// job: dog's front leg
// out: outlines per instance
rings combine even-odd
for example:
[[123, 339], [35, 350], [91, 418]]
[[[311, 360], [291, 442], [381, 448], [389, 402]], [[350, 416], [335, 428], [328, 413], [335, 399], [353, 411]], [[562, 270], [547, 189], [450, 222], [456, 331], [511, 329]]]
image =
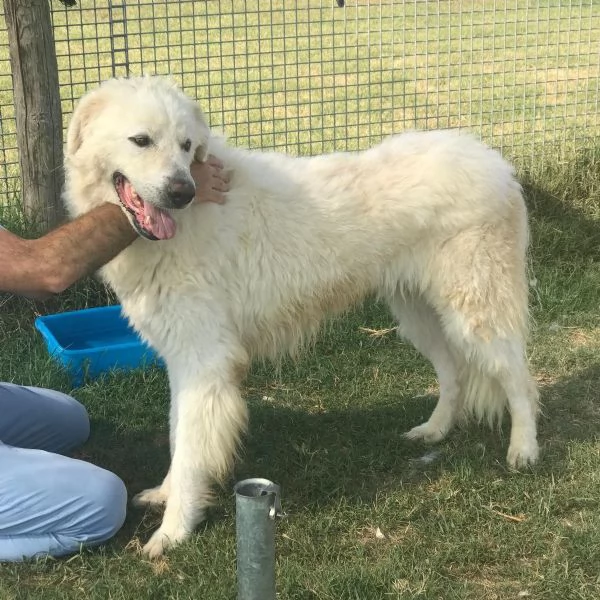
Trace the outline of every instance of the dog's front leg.
[[205, 511], [212, 499], [211, 484], [224, 478], [231, 469], [241, 435], [247, 423], [247, 407], [240, 394], [239, 387], [240, 365], [231, 358], [232, 352], [221, 352], [223, 358], [210, 357], [207, 365], [190, 364], [189, 355], [184, 364], [169, 364], [170, 377], [176, 378], [177, 410], [175, 445], [170, 472], [170, 490], [162, 523], [144, 548], [144, 552], [151, 557], [159, 556], [168, 548], [186, 539], [205, 515]]
[[[171, 484], [171, 469], [170, 465], [167, 474], [160, 485], [144, 490], [133, 497], [132, 502], [133, 506], [140, 508], [161, 508], [165, 505], [170, 494]], [[170, 448], [170, 456], [172, 461], [175, 452], [178, 415], [178, 392], [176, 386], [176, 382], [168, 370], [171, 397], [169, 422]]]

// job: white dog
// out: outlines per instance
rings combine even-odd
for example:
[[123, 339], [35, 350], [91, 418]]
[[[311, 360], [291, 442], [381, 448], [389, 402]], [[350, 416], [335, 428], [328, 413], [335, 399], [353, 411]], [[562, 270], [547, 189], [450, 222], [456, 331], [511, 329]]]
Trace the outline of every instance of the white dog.
[[[139, 505], [167, 503], [162, 524], [144, 548], [153, 557], [186, 538], [202, 519], [211, 497], [211, 485], [229, 472], [248, 416], [239, 388], [252, 358], [291, 352], [313, 337], [325, 315], [346, 310], [371, 293], [386, 301], [399, 323], [399, 332], [433, 363], [440, 383], [440, 399], [429, 420], [408, 432], [408, 437], [433, 442], [441, 440], [463, 414], [497, 422], [507, 407], [513, 419], [507, 461], [512, 468], [533, 464], [539, 456], [536, 436], [537, 390], [526, 364], [525, 345], [528, 323], [526, 265], [528, 234], [526, 208], [512, 169], [498, 154], [470, 136], [448, 131], [411, 132], [389, 138], [368, 151], [303, 158], [233, 148], [210, 131], [200, 109], [167, 80], [150, 77], [108, 81], [81, 99], [71, 120], [67, 139], [65, 200], [74, 216], [108, 200], [123, 206], [140, 233], [159, 242], [139, 239], [101, 270], [104, 278], [115, 290], [131, 323], [166, 361], [171, 389], [171, 468], [161, 486], [140, 493], [133, 501]], [[194, 155], [201, 159], [209, 152], [216, 154], [233, 173], [226, 204], [189, 204], [195, 194], [189, 168]]]

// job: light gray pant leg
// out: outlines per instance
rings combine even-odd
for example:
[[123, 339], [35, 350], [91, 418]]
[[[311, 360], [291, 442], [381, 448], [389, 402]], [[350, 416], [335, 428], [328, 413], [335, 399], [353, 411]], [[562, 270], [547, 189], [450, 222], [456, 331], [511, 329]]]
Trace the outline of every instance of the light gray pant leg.
[[127, 495], [123, 482], [112, 473], [86, 462], [65, 457], [57, 453], [66, 452], [82, 444], [89, 436], [89, 420], [85, 408], [73, 398], [55, 391], [0, 382], [0, 561], [14, 561], [46, 554], [57, 556], [77, 552], [82, 545], [95, 545], [106, 541], [116, 533], [125, 519]]
[[43, 555], [60, 556], [76, 552], [83, 546], [93, 546], [106, 541], [118, 531], [125, 520], [127, 499], [127, 493], [123, 482], [113, 473], [86, 462], [39, 450], [15, 448], [7, 445], [0, 445], [0, 561], [15, 561]]
[[57, 391], [8, 383], [0, 383], [0, 442], [22, 448], [32, 448], [60, 453], [64, 453], [84, 443], [89, 435], [89, 420], [86, 409], [72, 397]]

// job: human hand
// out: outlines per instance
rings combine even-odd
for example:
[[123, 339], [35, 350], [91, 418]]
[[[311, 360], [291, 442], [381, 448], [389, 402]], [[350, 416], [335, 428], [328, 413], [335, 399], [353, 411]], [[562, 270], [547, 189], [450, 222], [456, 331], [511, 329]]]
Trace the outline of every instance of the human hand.
[[209, 155], [205, 162], [201, 162], [195, 161], [191, 164], [190, 171], [196, 185], [196, 191], [195, 202], [214, 202], [220, 204], [225, 203], [225, 193], [229, 191], [229, 173], [225, 172], [223, 162], [213, 155]]

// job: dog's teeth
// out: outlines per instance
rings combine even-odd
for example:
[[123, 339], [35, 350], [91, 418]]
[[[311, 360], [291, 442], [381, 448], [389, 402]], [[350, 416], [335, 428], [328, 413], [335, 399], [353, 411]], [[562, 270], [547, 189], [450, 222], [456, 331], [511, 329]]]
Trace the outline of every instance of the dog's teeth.
[[146, 225], [150, 225], [152, 221], [150, 215], [146, 215], [144, 220], [144, 224]]

